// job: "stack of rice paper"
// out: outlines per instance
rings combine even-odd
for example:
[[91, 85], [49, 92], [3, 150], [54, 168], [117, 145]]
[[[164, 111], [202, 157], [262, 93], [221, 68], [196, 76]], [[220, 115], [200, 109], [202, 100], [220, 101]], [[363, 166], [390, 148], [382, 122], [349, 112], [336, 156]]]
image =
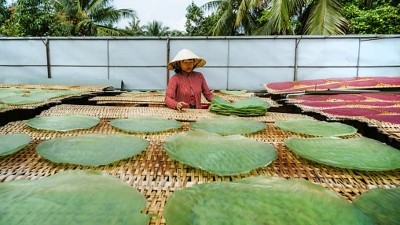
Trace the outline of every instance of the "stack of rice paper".
[[270, 106], [269, 104], [263, 101], [257, 97], [251, 97], [240, 100], [234, 102], [230, 102], [218, 96], [216, 96], [212, 99], [210, 107], [210, 111], [223, 115], [227, 115], [248, 116], [263, 116], [266, 114], [267, 110]]

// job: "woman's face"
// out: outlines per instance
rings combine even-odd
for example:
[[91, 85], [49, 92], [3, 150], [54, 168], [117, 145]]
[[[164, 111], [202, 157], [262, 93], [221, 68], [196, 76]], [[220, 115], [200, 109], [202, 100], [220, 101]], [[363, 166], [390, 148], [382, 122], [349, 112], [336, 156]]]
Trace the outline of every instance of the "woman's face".
[[195, 60], [193, 59], [187, 59], [189, 60], [184, 60], [180, 61], [180, 66], [182, 70], [183, 71], [188, 73], [192, 71], [195, 65]]

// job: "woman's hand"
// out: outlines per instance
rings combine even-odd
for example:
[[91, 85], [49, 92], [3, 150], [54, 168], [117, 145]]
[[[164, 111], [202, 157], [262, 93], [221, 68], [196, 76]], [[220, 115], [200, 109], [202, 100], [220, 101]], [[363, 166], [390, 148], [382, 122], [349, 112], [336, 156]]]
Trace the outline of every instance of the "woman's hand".
[[188, 107], [188, 104], [185, 102], [178, 102], [176, 106], [176, 109], [179, 111], [183, 110], [181, 109], [184, 108]]

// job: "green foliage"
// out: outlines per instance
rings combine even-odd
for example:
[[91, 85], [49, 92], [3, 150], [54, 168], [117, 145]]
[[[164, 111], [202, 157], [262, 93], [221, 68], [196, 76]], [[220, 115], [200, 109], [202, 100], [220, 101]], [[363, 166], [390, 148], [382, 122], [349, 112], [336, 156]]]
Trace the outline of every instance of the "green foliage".
[[347, 4], [343, 9], [345, 17], [349, 19], [350, 23], [349, 25], [350, 33], [355, 34], [396, 34], [400, 33], [400, 4], [393, 6], [388, 4], [382, 5], [372, 9], [368, 9], [364, 10], [358, 6], [353, 4]]
[[164, 36], [168, 36], [169, 34], [169, 27], [163, 26], [162, 22], [156, 21], [151, 21], [153, 22], [149, 22], [148, 24], [143, 26], [144, 35], [147, 36], [159, 36], [157, 37]]
[[8, 18], [10, 13], [9, 14], [9, 10], [6, 4], [6, 1], [4, 0], [0, 0], [0, 25], [4, 23], [4, 21]]
[[135, 11], [130, 9], [115, 9], [111, 4], [113, 0], [89, 0], [85, 1], [77, 0], [69, 1], [71, 0], [55, 0], [54, 5], [56, 13], [59, 15], [65, 16], [66, 20], [70, 22], [74, 27], [72, 34], [76, 36], [119, 36], [128, 34], [129, 32], [114, 28], [112, 25], [123, 18], [136, 18]]
[[6, 35], [17, 36], [48, 36], [51, 32], [49, 25], [52, 23], [53, 19], [52, 15], [50, 14], [51, 8], [47, 1], [39, 0], [19, 0], [16, 4], [12, 13], [10, 20], [6, 21], [2, 28], [2, 33]]
[[199, 7], [192, 2], [187, 8], [185, 28], [188, 36], [208, 36], [212, 35], [214, 26], [218, 20], [215, 13], [212, 14], [207, 16], [204, 16], [204, 12], [202, 8]]

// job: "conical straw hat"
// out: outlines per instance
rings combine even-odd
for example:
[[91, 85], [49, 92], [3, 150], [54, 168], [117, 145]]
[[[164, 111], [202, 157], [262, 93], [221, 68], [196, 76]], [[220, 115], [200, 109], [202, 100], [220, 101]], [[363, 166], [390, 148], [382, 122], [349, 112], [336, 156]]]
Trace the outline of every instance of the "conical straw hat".
[[174, 69], [174, 65], [178, 62], [184, 60], [191, 59], [195, 59], [195, 68], [198, 67], [203, 67], [206, 63], [206, 61], [202, 58], [201, 58], [191, 51], [187, 49], [181, 49], [177, 54], [170, 62], [167, 66], [168, 70], [170, 70]]

